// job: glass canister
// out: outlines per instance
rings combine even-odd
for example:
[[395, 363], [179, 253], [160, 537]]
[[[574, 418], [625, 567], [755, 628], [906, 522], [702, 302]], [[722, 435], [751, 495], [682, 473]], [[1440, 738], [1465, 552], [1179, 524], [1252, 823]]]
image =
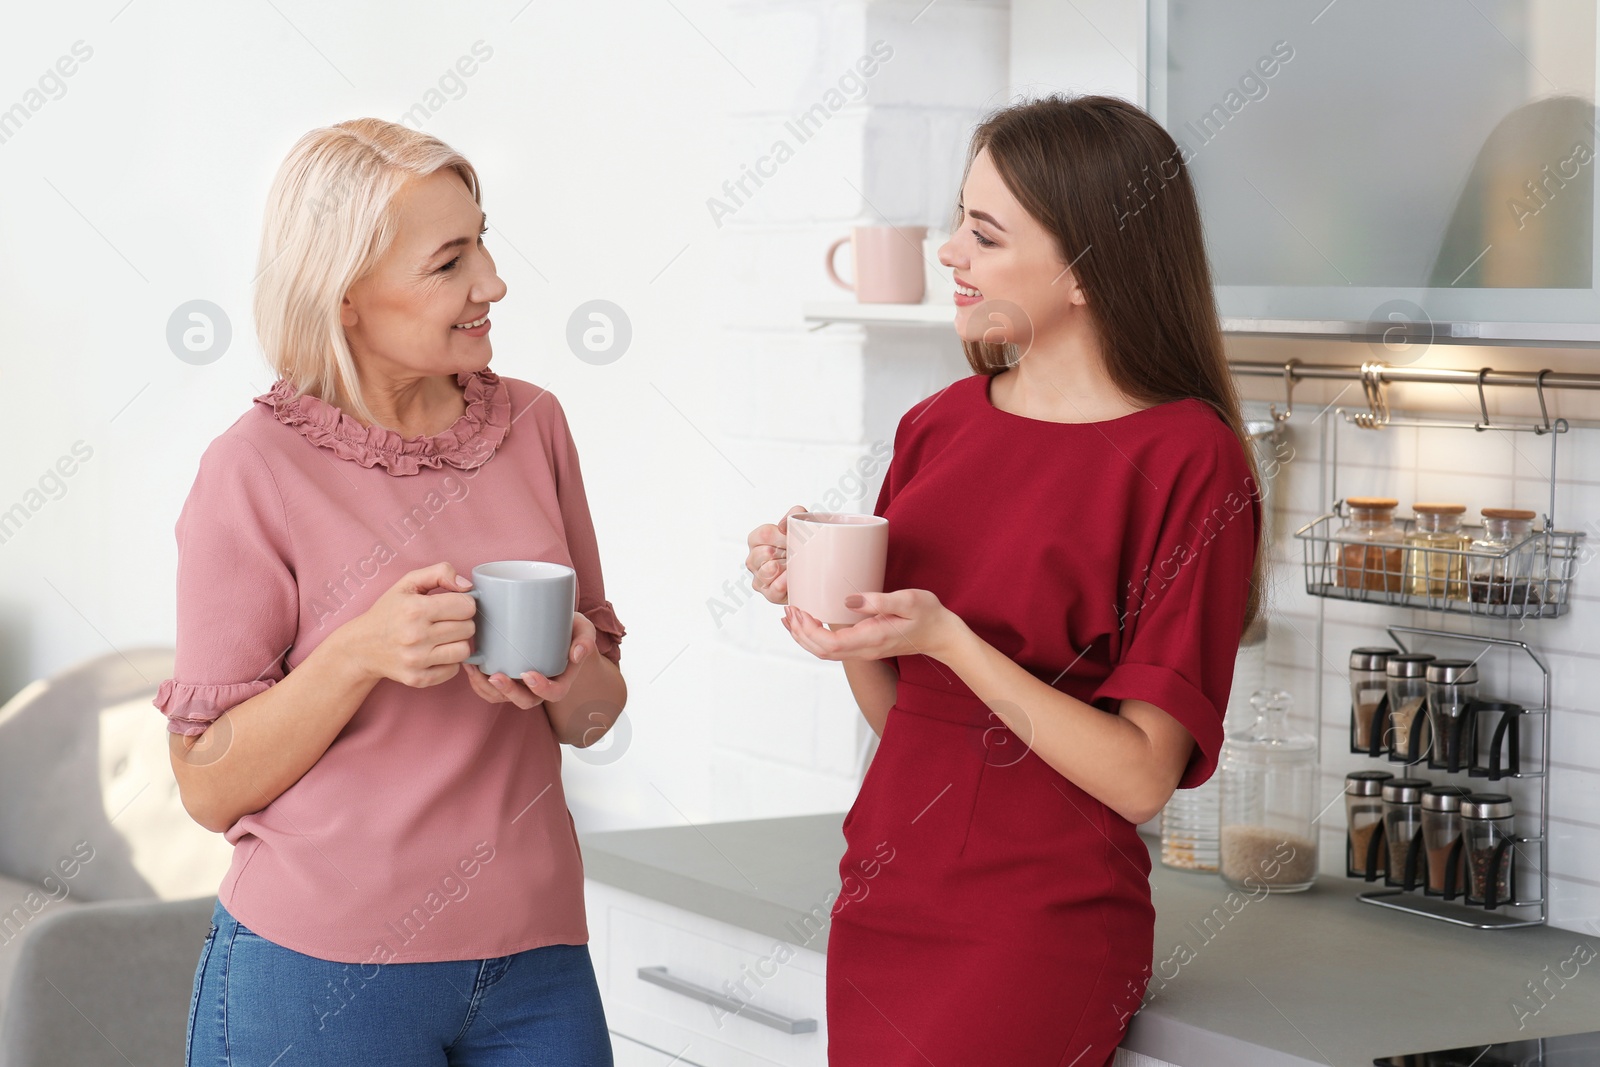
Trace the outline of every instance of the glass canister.
[[1388, 657], [1385, 666], [1388, 708], [1388, 722], [1383, 745], [1393, 762], [1415, 763], [1422, 759], [1428, 748], [1426, 709], [1427, 685], [1425, 667], [1436, 658], [1428, 653], [1399, 653]]
[[1349, 662], [1349, 679], [1351, 695], [1351, 736], [1350, 747], [1352, 752], [1376, 755], [1382, 750], [1387, 714], [1385, 699], [1387, 692], [1385, 668], [1389, 656], [1398, 654], [1398, 649], [1382, 647], [1359, 647], [1352, 650]]
[[[1170, 868], [1214, 873], [1219, 869], [1220, 777], [1214, 773], [1206, 782], [1195, 788], [1175, 790], [1160, 814], [1161, 863]], [[1249, 695], [1262, 687], [1266, 674], [1267, 618], [1262, 615], [1257, 617], [1242, 636], [1234, 667], [1233, 682], [1224, 719], [1226, 729], [1253, 721], [1254, 713], [1249, 703]]]
[[1513, 552], [1513, 547], [1530, 538], [1535, 512], [1530, 510], [1482, 508], [1483, 530], [1470, 544], [1471, 551], [1484, 554], [1470, 557], [1468, 580], [1469, 597], [1473, 603], [1489, 605], [1511, 605], [1523, 610], [1542, 603], [1534, 569], [1536, 564], [1535, 543], [1531, 541]]
[[1346, 777], [1344, 791], [1347, 822], [1347, 875], [1373, 881], [1387, 872], [1387, 852], [1379, 829], [1383, 820], [1382, 785], [1394, 777], [1387, 771], [1365, 770], [1350, 773]]
[[1316, 739], [1292, 730], [1287, 718], [1294, 699], [1285, 690], [1260, 690], [1250, 698], [1256, 720], [1224, 741], [1217, 774], [1222, 779], [1220, 854], [1220, 876], [1230, 885], [1251, 891], [1292, 892], [1308, 889], [1315, 881], [1317, 866], [1318, 765]]
[[1445, 785], [1430, 787], [1422, 792], [1421, 801], [1422, 832], [1426, 866], [1425, 888], [1428, 894], [1443, 895], [1450, 899], [1466, 893], [1464, 853], [1461, 837], [1461, 823], [1460, 812], [1462, 800], [1472, 792], [1465, 787]]
[[1334, 572], [1335, 584], [1347, 588], [1393, 592], [1400, 592], [1403, 575], [1401, 567], [1405, 534], [1394, 522], [1393, 514], [1398, 502], [1395, 498], [1372, 497], [1352, 497], [1345, 500], [1351, 515], [1336, 533], [1339, 543], [1339, 563]]
[[1428, 780], [1416, 778], [1394, 778], [1382, 784], [1381, 793], [1384, 810], [1384, 832], [1389, 854], [1385, 881], [1387, 885], [1413, 888], [1422, 881], [1424, 864], [1420, 851], [1412, 871], [1413, 878], [1410, 884], [1406, 883], [1407, 859], [1414, 839], [1418, 837], [1421, 829], [1421, 794], [1433, 784]]
[[1413, 505], [1414, 521], [1411, 531], [1405, 536], [1406, 554], [1406, 593], [1435, 599], [1467, 600], [1466, 550], [1472, 541], [1459, 527], [1466, 505], [1446, 503], [1417, 503]]
[[1481, 793], [1461, 798], [1462, 832], [1469, 878], [1467, 894], [1468, 902], [1492, 908], [1511, 900], [1514, 886], [1513, 872], [1515, 851], [1513, 831], [1514, 811], [1511, 797], [1504, 794]]
[[1197, 788], [1177, 789], [1162, 810], [1160, 817], [1161, 863], [1168, 868], [1215, 873], [1218, 863], [1218, 837], [1220, 820], [1219, 799], [1219, 783], [1215, 775]]
[[1476, 750], [1474, 735], [1475, 717], [1469, 713], [1469, 705], [1476, 699], [1478, 678], [1476, 666], [1472, 661], [1457, 659], [1437, 659], [1426, 665], [1427, 698], [1426, 705], [1431, 735], [1428, 759], [1428, 766], [1455, 772], [1467, 769]]

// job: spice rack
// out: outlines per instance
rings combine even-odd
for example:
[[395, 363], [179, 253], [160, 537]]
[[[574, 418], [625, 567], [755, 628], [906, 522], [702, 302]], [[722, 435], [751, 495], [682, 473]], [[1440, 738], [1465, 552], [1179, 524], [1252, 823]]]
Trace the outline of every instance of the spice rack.
[[[1414, 651], [1400, 635], [1405, 634], [1420, 638], [1467, 643], [1484, 646], [1477, 659], [1493, 647], [1518, 649], [1539, 669], [1541, 698], [1538, 706], [1523, 706], [1522, 715], [1538, 715], [1540, 735], [1538, 767], [1533, 770], [1517, 767], [1499, 774], [1499, 779], [1536, 779], [1540, 783], [1536, 833], [1512, 836], [1514, 898], [1491, 908], [1428, 896], [1421, 886], [1411, 890], [1387, 887], [1357, 894], [1363, 902], [1468, 927], [1480, 929], [1504, 929], [1544, 925], [1548, 917], [1548, 836], [1551, 673], [1545, 662], [1527, 643], [1512, 639], [1463, 634], [1424, 628], [1394, 625], [1387, 628], [1388, 635], [1402, 651]], [[1537, 895], [1529, 898], [1523, 891], [1533, 859], [1527, 849], [1536, 849]], [[1518, 818], [1527, 820], [1532, 813], [1519, 810]]]
[[[1333, 510], [1298, 529], [1294, 536], [1303, 542], [1306, 592], [1314, 596], [1503, 619], [1550, 618], [1566, 614], [1582, 533], [1553, 530], [1547, 513], [1544, 526], [1501, 552], [1464, 549], [1375, 546], [1372, 542], [1332, 532], [1350, 516], [1344, 499], [1335, 502]], [[1423, 581], [1423, 592], [1410, 592], [1410, 553], [1422, 552], [1451, 562], [1438, 568], [1448, 574], [1472, 574], [1473, 578]], [[1459, 529], [1470, 539], [1484, 529], [1481, 525], [1464, 524]], [[1409, 536], [1416, 520], [1403, 518], [1395, 524]], [[1531, 578], [1517, 573], [1523, 560], [1528, 562]]]
[[[1509, 424], [1469, 423], [1391, 418], [1386, 408], [1374, 404], [1371, 410], [1353, 413], [1340, 408], [1326, 431], [1323, 465], [1333, 509], [1297, 530], [1294, 536], [1303, 543], [1306, 591], [1313, 596], [1490, 619], [1521, 620], [1557, 617], [1567, 612], [1583, 534], [1555, 528], [1555, 472], [1559, 440], [1569, 430], [1565, 421], [1545, 419], [1537, 424]], [[1373, 554], [1374, 542], [1343, 537], [1334, 532], [1349, 510], [1338, 491], [1340, 426], [1370, 431], [1394, 425], [1450, 431], [1491, 429], [1550, 437], [1549, 497], [1541, 528], [1498, 553], [1472, 549], [1419, 548], [1401, 543], [1383, 545]], [[1513, 738], [1532, 721], [1539, 725], [1537, 765], [1498, 772], [1490, 780], [1531, 779], [1538, 781], [1538, 811], [1527, 810], [1532, 797], [1519, 797], [1518, 826], [1533, 832], [1511, 836], [1513, 898], [1491, 907], [1429, 895], [1421, 884], [1412, 890], [1388, 885], [1357, 894], [1366, 903], [1474, 929], [1504, 929], [1544, 925], [1548, 916], [1548, 829], [1551, 675], [1542, 657], [1525, 641], [1395, 624], [1386, 628], [1397, 648], [1414, 651], [1405, 638], [1477, 645], [1476, 660], [1493, 648], [1515, 649], [1533, 663], [1540, 675], [1538, 703], [1522, 702], [1522, 716], [1511, 727]], [[1442, 573], [1476, 575], [1484, 582], [1485, 594], [1473, 600], [1473, 588], [1451, 590], [1449, 583], [1422, 593], [1406, 592], [1411, 551], [1463, 557], [1459, 572], [1447, 567]], [[1439, 784], [1455, 784], [1469, 773], [1446, 771]], [[1498, 587], [1518, 594], [1499, 598], [1490, 592]], [[1396, 524], [1409, 534], [1415, 519]], [[1482, 527], [1464, 527], [1469, 537]], [[1384, 767], [1395, 765], [1384, 755]]]
[[[1351, 366], [1282, 362], [1230, 361], [1233, 374], [1246, 377], [1281, 377], [1285, 391], [1281, 410], [1276, 402], [1269, 407], [1274, 422], [1287, 423], [1294, 412], [1294, 385], [1303, 380], [1359, 382], [1366, 399], [1366, 410], [1336, 409], [1338, 418], [1327, 420], [1321, 461], [1325, 500], [1334, 500], [1333, 510], [1300, 528], [1294, 535], [1304, 544], [1306, 589], [1310, 595], [1484, 619], [1521, 620], [1556, 617], [1566, 613], [1584, 535], [1555, 527], [1556, 463], [1560, 438], [1570, 430], [1566, 420], [1550, 418], [1546, 389], [1600, 390], [1600, 375], [1541, 370], [1533, 372], [1415, 366], [1392, 367], [1374, 360]], [[1550, 445], [1549, 502], [1541, 530], [1495, 554], [1470, 549], [1445, 551], [1466, 556], [1467, 573], [1483, 574], [1490, 589], [1506, 578], [1504, 601], [1490, 593], [1479, 600], [1429, 593], [1415, 594], [1391, 587], [1391, 565], [1386, 560], [1370, 590], [1366, 571], [1339, 578], [1340, 550], [1350, 543], [1333, 532], [1346, 509], [1338, 488], [1338, 443], [1341, 424], [1372, 432], [1395, 426], [1548, 436]], [[1513, 836], [1512, 900], [1492, 909], [1428, 896], [1426, 890], [1386, 887], [1357, 894], [1364, 902], [1470, 928], [1497, 929], [1543, 925], [1548, 921], [1549, 772], [1552, 692], [1550, 670], [1531, 645], [1517, 640], [1398, 625], [1386, 628], [1397, 647], [1410, 651], [1401, 633], [1420, 639], [1479, 644], [1485, 653], [1495, 646], [1520, 651], [1540, 671], [1539, 705], [1525, 704], [1508, 732], [1511, 740], [1527, 725], [1523, 715], [1537, 715], [1539, 750], [1535, 768], [1489, 769], [1489, 780], [1536, 779], [1538, 813], [1529, 810], [1533, 797], [1518, 799], [1517, 828], [1536, 831]], [[1476, 387], [1479, 420], [1455, 422], [1392, 418], [1385, 387], [1397, 382]], [[1484, 387], [1533, 388], [1541, 418], [1533, 424], [1491, 422]], [[1320, 731], [1324, 701], [1324, 621], [1319, 611], [1316, 636], [1317, 720]], [[1536, 582], [1511, 595], [1517, 577], [1509, 562], [1531, 548]], [[1393, 349], [1391, 324], [1378, 324], [1385, 346]], [[1405, 572], [1405, 544], [1398, 569]], [[1427, 343], [1407, 332], [1404, 339]]]
[[[1451, 423], [1420, 420], [1375, 419], [1372, 412], [1351, 412], [1339, 407], [1330, 442], [1330, 482], [1335, 500], [1332, 510], [1297, 529], [1293, 537], [1302, 542], [1305, 586], [1308, 595], [1465, 615], [1513, 620], [1558, 617], [1567, 613], [1583, 533], [1555, 528], [1555, 473], [1559, 438], [1569, 430], [1563, 419], [1532, 424]], [[1368, 429], [1395, 426], [1531, 433], [1550, 437], [1550, 488], [1542, 527], [1497, 553], [1478, 549], [1385, 545], [1335, 532], [1351, 512], [1337, 491], [1339, 421]], [[1412, 553], [1427, 552], [1430, 562], [1447, 561], [1442, 573], [1474, 577], [1415, 583], [1410, 578]], [[1482, 525], [1463, 525], [1460, 530], [1470, 538], [1482, 531]], [[1416, 519], [1396, 523], [1409, 536]]]

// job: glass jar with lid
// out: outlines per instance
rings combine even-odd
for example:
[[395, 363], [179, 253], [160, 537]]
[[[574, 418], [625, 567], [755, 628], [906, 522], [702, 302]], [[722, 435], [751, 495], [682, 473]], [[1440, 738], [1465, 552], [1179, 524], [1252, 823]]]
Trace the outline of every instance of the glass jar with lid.
[[1406, 593], [1436, 601], [1442, 599], [1467, 600], [1467, 550], [1472, 540], [1460, 529], [1461, 517], [1466, 510], [1465, 505], [1449, 503], [1417, 503], [1413, 505], [1414, 521], [1411, 531], [1405, 536], [1406, 554]]
[[1311, 888], [1317, 872], [1318, 761], [1316, 739], [1293, 730], [1287, 720], [1293, 697], [1283, 690], [1260, 690], [1250, 698], [1256, 720], [1224, 741], [1219, 764], [1221, 791], [1220, 876], [1230, 885], [1250, 891], [1293, 892]]
[[1395, 777], [1387, 771], [1363, 770], [1346, 775], [1344, 791], [1347, 823], [1347, 875], [1373, 881], [1387, 872], [1387, 853], [1381, 829], [1383, 817], [1382, 785]]
[[1482, 508], [1483, 530], [1469, 545], [1475, 555], [1469, 558], [1468, 591], [1472, 603], [1496, 606], [1505, 605], [1513, 608], [1511, 614], [1518, 615], [1542, 603], [1536, 566], [1535, 542], [1530, 539], [1535, 512], [1530, 510], [1499, 508]]
[[[1417, 778], [1394, 778], [1382, 784], [1381, 793], [1384, 809], [1384, 833], [1389, 855], [1385, 883], [1389, 885], [1412, 889], [1422, 882], [1424, 876], [1420, 837], [1421, 827], [1421, 792], [1433, 785], [1429, 780]], [[1416, 854], [1412, 852], [1414, 840], [1417, 844]]]
[[1386, 592], [1400, 592], [1402, 583], [1402, 559], [1405, 534], [1394, 522], [1394, 510], [1398, 504], [1397, 499], [1382, 497], [1352, 497], [1345, 500], [1350, 512], [1349, 519], [1337, 531], [1339, 558], [1334, 571], [1335, 584], [1346, 588]]
[[1455, 772], [1469, 768], [1476, 749], [1474, 730], [1476, 717], [1468, 709], [1477, 696], [1478, 673], [1474, 662], [1461, 659], [1436, 659], [1426, 665], [1427, 698], [1426, 706], [1431, 736], [1428, 759], [1428, 766]]
[[1462, 801], [1472, 791], [1462, 786], [1442, 785], [1423, 790], [1420, 803], [1425, 864], [1425, 893], [1432, 895], [1442, 895], [1450, 899], [1466, 893], [1464, 854], [1460, 813]]
[[1513, 799], [1505, 794], [1481, 793], [1465, 796], [1461, 803], [1462, 832], [1468, 872], [1467, 902], [1493, 908], [1511, 901], [1515, 882], [1513, 875], [1515, 850]]
[[1384, 746], [1392, 762], [1418, 763], [1428, 751], [1428, 738], [1426, 702], [1427, 695], [1426, 666], [1436, 659], [1432, 654], [1407, 652], [1391, 655], [1385, 662], [1388, 709]]
[[1389, 656], [1398, 654], [1399, 649], [1384, 647], [1359, 647], [1352, 650], [1349, 661], [1349, 678], [1351, 697], [1351, 727], [1350, 748], [1352, 752], [1376, 755], [1381, 751], [1387, 723], [1387, 686], [1385, 667]]

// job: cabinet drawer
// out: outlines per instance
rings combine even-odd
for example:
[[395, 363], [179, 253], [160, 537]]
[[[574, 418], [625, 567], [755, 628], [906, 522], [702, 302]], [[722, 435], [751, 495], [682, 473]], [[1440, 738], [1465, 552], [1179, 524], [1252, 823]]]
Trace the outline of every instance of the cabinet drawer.
[[608, 1024], [614, 1032], [658, 1049], [681, 1050], [682, 1059], [709, 1067], [826, 1066], [824, 957], [820, 954], [630, 894], [589, 885], [589, 920], [593, 950], [604, 957], [602, 989]]

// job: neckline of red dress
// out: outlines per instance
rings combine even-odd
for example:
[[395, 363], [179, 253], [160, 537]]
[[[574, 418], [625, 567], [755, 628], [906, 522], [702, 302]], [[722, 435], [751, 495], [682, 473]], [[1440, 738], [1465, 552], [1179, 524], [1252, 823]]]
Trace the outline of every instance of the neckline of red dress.
[[1102, 429], [1155, 411], [1191, 401], [1200, 402], [1189, 397], [1160, 403], [1111, 419], [1092, 422], [1059, 422], [1028, 417], [1001, 409], [994, 405], [989, 392], [990, 385], [995, 375], [974, 375], [976, 399], [978, 403], [996, 416], [1042, 427], [1083, 428], [1095, 428]]

